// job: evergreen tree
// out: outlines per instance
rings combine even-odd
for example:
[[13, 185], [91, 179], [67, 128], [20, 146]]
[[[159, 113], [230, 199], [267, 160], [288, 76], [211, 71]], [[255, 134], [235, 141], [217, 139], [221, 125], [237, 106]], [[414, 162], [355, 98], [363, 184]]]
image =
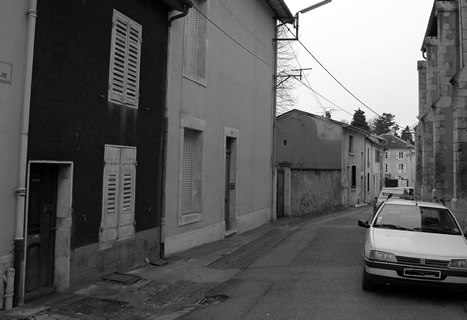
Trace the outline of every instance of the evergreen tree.
[[369, 131], [371, 129], [370, 128], [366, 120], [365, 112], [360, 109], [356, 110], [355, 111], [351, 124], [353, 126], [358, 127], [365, 130]]
[[401, 139], [413, 145], [414, 145], [413, 135], [408, 125], [407, 125], [405, 129], [401, 132]]
[[383, 115], [378, 117], [374, 121], [374, 133], [378, 135], [389, 133], [394, 130], [395, 131], [395, 135], [397, 136], [397, 132], [399, 129], [399, 127], [394, 120], [395, 116], [389, 113], [383, 113]]

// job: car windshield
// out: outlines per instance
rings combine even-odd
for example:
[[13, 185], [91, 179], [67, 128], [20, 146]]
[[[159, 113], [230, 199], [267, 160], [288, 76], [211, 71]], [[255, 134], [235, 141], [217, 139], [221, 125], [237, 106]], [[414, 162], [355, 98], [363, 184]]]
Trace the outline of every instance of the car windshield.
[[382, 228], [411, 231], [458, 235], [462, 235], [458, 226], [450, 212], [444, 208], [438, 208], [409, 205], [393, 204], [386, 204], [381, 209], [374, 222], [373, 227], [378, 228]]

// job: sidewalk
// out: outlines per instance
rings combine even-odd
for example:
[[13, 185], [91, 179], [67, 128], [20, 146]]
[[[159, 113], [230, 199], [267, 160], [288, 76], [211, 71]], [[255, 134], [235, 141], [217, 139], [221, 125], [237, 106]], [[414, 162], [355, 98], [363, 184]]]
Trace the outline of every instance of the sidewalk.
[[263, 254], [278, 244], [309, 220], [328, 214], [322, 214], [317, 216], [293, 217], [281, 219], [264, 225], [250, 231], [221, 240], [196, 247], [169, 257], [165, 260], [154, 261], [124, 274], [114, 274], [83, 289], [69, 294], [55, 294], [14, 309], [8, 312], [0, 310], [0, 319], [45, 320], [100, 320], [104, 319], [129, 320], [168, 320], [175, 319], [195, 308], [218, 303], [228, 298], [217, 292], [216, 287], [235, 276], [239, 271], [246, 268]]

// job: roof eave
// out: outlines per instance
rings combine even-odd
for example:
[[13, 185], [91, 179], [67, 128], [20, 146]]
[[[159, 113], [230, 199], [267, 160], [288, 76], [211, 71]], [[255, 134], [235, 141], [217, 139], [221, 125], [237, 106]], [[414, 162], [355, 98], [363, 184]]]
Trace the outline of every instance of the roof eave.
[[295, 18], [284, 1], [285, 0], [265, 0], [270, 7], [273, 11], [277, 20], [279, 20], [284, 23], [293, 23]]
[[436, 15], [436, 1], [433, 2], [433, 7], [430, 15], [425, 34], [422, 44], [421, 51], [424, 52], [426, 51], [426, 38], [430, 36], [433, 26], [433, 24], [437, 24]]
[[178, 11], [184, 11], [186, 7], [192, 8], [193, 4], [190, 0], [162, 0], [162, 2], [166, 4], [170, 9]]

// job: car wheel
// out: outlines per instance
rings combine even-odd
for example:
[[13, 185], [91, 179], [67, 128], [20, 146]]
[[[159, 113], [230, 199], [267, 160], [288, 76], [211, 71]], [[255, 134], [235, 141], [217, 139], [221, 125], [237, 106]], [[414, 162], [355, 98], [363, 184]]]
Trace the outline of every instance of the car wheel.
[[366, 273], [365, 267], [363, 267], [362, 280], [362, 289], [365, 291], [373, 291], [375, 288], [375, 284], [370, 280], [367, 271]]

